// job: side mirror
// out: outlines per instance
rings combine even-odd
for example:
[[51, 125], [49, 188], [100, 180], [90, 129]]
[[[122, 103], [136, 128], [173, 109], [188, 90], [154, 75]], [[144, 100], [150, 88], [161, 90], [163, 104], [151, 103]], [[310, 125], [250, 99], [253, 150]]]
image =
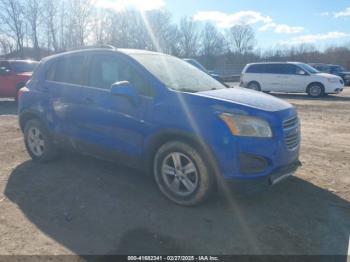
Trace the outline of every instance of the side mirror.
[[298, 70], [297, 73], [297, 75], [307, 76], [309, 74], [303, 70]]
[[139, 101], [137, 92], [133, 86], [127, 81], [122, 81], [112, 84], [111, 89], [110, 91], [112, 95], [116, 96], [120, 96], [128, 98], [132, 103], [137, 104]]

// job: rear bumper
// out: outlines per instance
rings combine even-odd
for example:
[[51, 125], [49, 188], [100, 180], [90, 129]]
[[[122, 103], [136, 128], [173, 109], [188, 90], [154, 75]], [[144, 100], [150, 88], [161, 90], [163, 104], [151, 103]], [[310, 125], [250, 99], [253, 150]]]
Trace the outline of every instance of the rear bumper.
[[227, 184], [236, 192], [241, 193], [253, 193], [263, 191], [268, 189], [293, 175], [296, 171], [301, 165], [301, 162], [298, 160], [292, 163], [281, 167], [273, 171], [266, 176], [253, 179], [226, 179]]

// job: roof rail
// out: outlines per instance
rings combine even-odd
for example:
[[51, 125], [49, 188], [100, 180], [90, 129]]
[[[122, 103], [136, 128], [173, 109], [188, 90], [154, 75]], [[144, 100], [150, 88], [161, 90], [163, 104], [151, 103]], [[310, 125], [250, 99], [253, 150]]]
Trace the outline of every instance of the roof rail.
[[93, 45], [91, 46], [85, 46], [72, 48], [67, 51], [71, 51], [79, 50], [90, 49], [96, 49], [100, 48], [103, 49], [107, 49], [116, 50], [117, 48], [115, 46], [111, 45]]

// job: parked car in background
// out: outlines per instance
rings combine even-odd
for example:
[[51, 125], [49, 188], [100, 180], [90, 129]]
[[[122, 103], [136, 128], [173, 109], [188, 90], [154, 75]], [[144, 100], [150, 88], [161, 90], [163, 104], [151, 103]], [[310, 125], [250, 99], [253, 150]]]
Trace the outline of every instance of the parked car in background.
[[185, 58], [183, 60], [189, 63], [202, 71], [206, 73], [218, 81], [226, 86], [226, 85], [223, 78], [218, 74], [212, 71], [208, 71], [205, 67], [196, 60], [194, 59]]
[[350, 86], [350, 72], [348, 71], [343, 67], [339, 65], [327, 64], [319, 64], [321, 63], [315, 64], [309, 64], [316, 69], [321, 72], [327, 73], [339, 76], [342, 78], [345, 84], [345, 85]]
[[18, 90], [23, 87], [24, 87], [26, 82], [30, 79], [32, 73], [38, 64], [39, 63], [34, 61], [28, 60], [2, 60], [0, 63], [0, 97], [5, 98], [13, 98], [17, 99]]
[[19, 122], [24, 135], [26, 148], [34, 161], [44, 162], [55, 159], [58, 148], [64, 146], [85, 154], [115, 160], [152, 172], [160, 191], [170, 200], [183, 205], [194, 205], [206, 199], [218, 185], [237, 180], [268, 187], [291, 175], [299, 166], [300, 127], [296, 110], [288, 103], [272, 96], [241, 88], [227, 88], [202, 71], [182, 60], [172, 56], [148, 51], [108, 48], [82, 50], [59, 54], [43, 60], [31, 79], [19, 94]]
[[246, 65], [242, 72], [240, 85], [253, 90], [268, 92], [272, 91], [276, 92], [297, 93], [306, 93], [312, 97], [319, 97], [326, 94], [336, 94], [342, 92], [344, 87], [344, 81], [338, 76], [320, 72], [314, 68], [306, 64], [297, 62], [285, 62], [283, 63], [255, 63]]

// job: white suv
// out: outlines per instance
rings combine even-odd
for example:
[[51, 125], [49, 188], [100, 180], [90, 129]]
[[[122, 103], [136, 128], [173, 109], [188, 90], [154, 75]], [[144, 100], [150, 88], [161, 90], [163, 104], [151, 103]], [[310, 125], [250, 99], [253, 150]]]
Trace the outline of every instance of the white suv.
[[342, 92], [344, 87], [344, 82], [340, 77], [325, 73], [321, 73], [314, 68], [304, 63], [292, 62], [288, 62], [284, 63], [255, 63], [246, 65], [242, 73], [240, 86], [259, 91], [270, 92], [270, 91], [292, 93], [307, 93], [313, 97], [319, 97], [325, 94]]

